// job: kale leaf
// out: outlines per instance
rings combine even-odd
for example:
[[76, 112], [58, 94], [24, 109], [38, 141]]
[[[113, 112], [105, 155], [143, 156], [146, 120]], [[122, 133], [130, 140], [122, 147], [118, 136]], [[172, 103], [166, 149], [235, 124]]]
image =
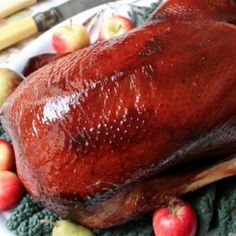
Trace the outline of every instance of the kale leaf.
[[232, 178], [225, 180], [221, 181], [218, 185], [216, 202], [215, 209], [217, 209], [215, 216], [215, 226], [218, 230], [218, 235], [221, 236], [228, 236], [229, 233], [236, 233], [236, 178], [232, 176]]
[[12, 214], [6, 223], [6, 227], [11, 231], [15, 233], [18, 236], [47, 236], [51, 235], [52, 228], [53, 226], [49, 224], [43, 224], [39, 221], [44, 220], [54, 222], [58, 220], [59, 218], [55, 215], [42, 207], [39, 203], [35, 202], [30, 195], [26, 195], [21, 202], [14, 210]]
[[216, 184], [212, 184], [210, 185], [205, 187], [191, 194], [190, 193], [189, 201], [195, 209], [198, 217], [198, 236], [205, 236], [210, 229], [211, 223], [213, 217], [214, 211], [214, 203], [216, 192]]

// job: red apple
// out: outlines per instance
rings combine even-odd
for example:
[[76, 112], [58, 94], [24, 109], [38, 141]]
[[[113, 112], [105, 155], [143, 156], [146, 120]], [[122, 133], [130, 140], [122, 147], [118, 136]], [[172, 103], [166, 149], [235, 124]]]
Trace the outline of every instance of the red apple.
[[6, 170], [10, 170], [14, 169], [15, 165], [15, 159], [13, 147], [10, 143], [2, 139], [0, 139], [0, 171]]
[[112, 16], [112, 17], [102, 23], [100, 27], [99, 34], [99, 40], [107, 40], [116, 36], [122, 35], [123, 34], [129, 31], [135, 27], [131, 20], [128, 19], [128, 18], [121, 16]]
[[88, 32], [86, 28], [82, 25], [73, 25], [69, 26], [64, 26], [57, 28], [52, 37], [52, 44], [55, 51], [59, 53], [64, 53], [76, 51], [76, 50], [81, 49], [90, 45], [90, 37]]
[[8, 171], [0, 171], [0, 212], [9, 210], [15, 207], [22, 198], [24, 190], [24, 189], [19, 179], [16, 174], [13, 173]]
[[157, 210], [154, 214], [153, 219], [153, 228], [156, 236], [192, 236], [196, 235], [197, 227], [197, 217], [195, 212], [192, 206], [186, 202], [182, 202], [182, 203], [171, 204], [171, 206], [165, 208], [161, 208]]

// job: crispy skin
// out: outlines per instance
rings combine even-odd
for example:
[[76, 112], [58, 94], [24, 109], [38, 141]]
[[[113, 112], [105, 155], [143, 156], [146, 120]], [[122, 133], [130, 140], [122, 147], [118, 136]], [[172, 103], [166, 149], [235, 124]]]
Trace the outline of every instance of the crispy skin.
[[[105, 227], [122, 222], [153, 208], [158, 204], [147, 206], [147, 201], [140, 201], [140, 211], [120, 205], [119, 217], [108, 217], [109, 207], [119, 202], [127, 193], [127, 188], [132, 192], [135, 185], [141, 186], [132, 196], [140, 197], [146, 189], [145, 184], [148, 179], [166, 169], [199, 158], [213, 158], [220, 154], [227, 155], [236, 151], [236, 102], [234, 98], [236, 93], [236, 26], [223, 22], [207, 20], [198, 25], [187, 22], [152, 22], [121, 37], [98, 43], [88, 48], [63, 57], [31, 74], [19, 87], [3, 107], [1, 120], [7, 132], [13, 140], [16, 156], [18, 174], [29, 192], [48, 207], [63, 216], [69, 216], [75, 220], [92, 227]], [[148, 193], [156, 196], [161, 193], [159, 188], [154, 188]], [[181, 194], [173, 190], [172, 194]], [[100, 215], [95, 214], [99, 210]]]
[[198, 24], [204, 23], [206, 21], [211, 20], [228, 22], [232, 23], [236, 23], [236, 0], [170, 0], [164, 4], [161, 8], [156, 10], [149, 19], [150, 21], [154, 20], [163, 21], [184, 21], [189, 22], [191, 21]]

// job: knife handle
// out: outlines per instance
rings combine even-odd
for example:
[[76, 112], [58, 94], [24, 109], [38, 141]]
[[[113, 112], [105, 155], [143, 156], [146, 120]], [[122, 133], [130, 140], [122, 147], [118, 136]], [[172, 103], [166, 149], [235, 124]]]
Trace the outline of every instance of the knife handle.
[[36, 23], [34, 19], [31, 17], [27, 17], [20, 20], [15, 21], [17, 22], [12, 22], [5, 24], [7, 25], [0, 26], [0, 50], [4, 49], [33, 35], [37, 33], [38, 32], [38, 28]]
[[6, 23], [5, 25], [1, 26], [0, 27], [0, 50], [4, 49], [32, 36], [40, 31], [44, 31], [49, 29], [60, 21], [57, 11], [53, 8], [45, 12], [39, 13], [32, 17], [28, 17], [18, 20], [14, 22]]
[[1, 2], [0, 11], [0, 19], [2, 19], [20, 10], [28, 7], [38, 2], [36, 1], [38, 0], [6, 0]]

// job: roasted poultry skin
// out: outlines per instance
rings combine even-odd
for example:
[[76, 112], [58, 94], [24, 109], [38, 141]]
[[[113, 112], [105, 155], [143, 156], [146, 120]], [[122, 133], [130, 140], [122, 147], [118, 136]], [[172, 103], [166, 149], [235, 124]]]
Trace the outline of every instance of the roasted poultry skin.
[[[194, 171], [182, 176], [163, 178], [162, 173], [169, 169], [173, 170], [186, 163], [198, 160], [207, 160], [236, 153], [236, 27], [233, 23], [236, 18], [236, 2], [229, 0], [201, 0], [189, 1], [171, 0], [154, 13], [146, 25], [120, 37], [93, 45], [83, 50], [72, 53], [56, 60], [32, 73], [17, 89], [4, 105], [1, 112], [1, 121], [8, 135], [12, 138], [16, 154], [17, 172], [27, 190], [47, 207], [63, 217], [68, 217], [87, 226], [103, 228], [124, 222], [159, 206], [173, 196], [183, 194], [198, 174]], [[231, 164], [230, 175], [236, 174], [236, 168]], [[165, 190], [158, 185], [165, 186], [165, 181], [169, 181]], [[185, 191], [180, 187], [184, 185]]]

